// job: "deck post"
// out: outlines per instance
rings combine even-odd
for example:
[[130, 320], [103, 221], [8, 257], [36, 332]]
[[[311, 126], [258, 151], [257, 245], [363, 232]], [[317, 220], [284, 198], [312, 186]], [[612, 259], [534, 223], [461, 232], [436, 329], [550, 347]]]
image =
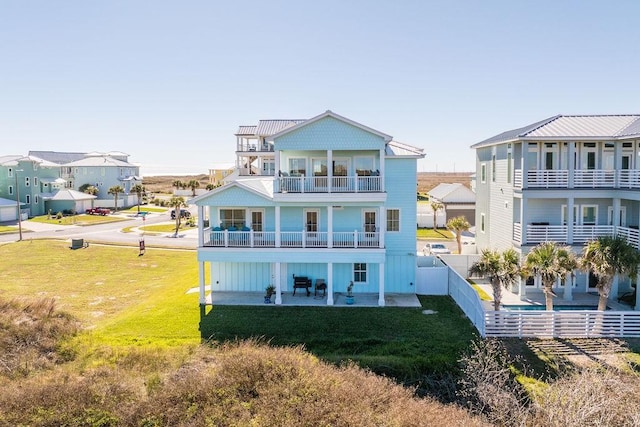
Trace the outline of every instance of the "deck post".
[[565, 285], [563, 299], [569, 301], [573, 300], [572, 289], [574, 281], [574, 277], [573, 270], [565, 279]]
[[205, 265], [204, 261], [202, 261], [198, 263], [199, 269], [199, 300], [200, 305], [204, 305], [206, 303], [205, 294]]
[[636, 298], [634, 310], [639, 311], [640, 311], [640, 292], [638, 292], [638, 287], [640, 284], [640, 269], [638, 269], [636, 276]]
[[328, 262], [327, 267], [327, 305], [334, 305], [333, 292], [333, 264], [332, 262]]
[[279, 262], [275, 262], [275, 268], [274, 266], [275, 275], [275, 279], [276, 297], [275, 304], [277, 305], [281, 305], [282, 303], [281, 282], [281, 263]]
[[526, 300], [526, 281], [524, 280], [520, 277], [517, 278], [518, 285], [518, 289], [519, 299], [522, 301]]
[[379, 268], [379, 295], [378, 304], [381, 308], [385, 306], [385, 272], [384, 263], [380, 261]]

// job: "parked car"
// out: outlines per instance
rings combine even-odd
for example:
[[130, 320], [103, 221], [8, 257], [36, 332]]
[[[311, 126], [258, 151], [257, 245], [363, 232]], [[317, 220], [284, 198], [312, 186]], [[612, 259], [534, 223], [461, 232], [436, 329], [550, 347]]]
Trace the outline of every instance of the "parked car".
[[[191, 213], [188, 210], [184, 209], [180, 209], [180, 217], [183, 218], [189, 218], [191, 217]], [[171, 211], [171, 219], [175, 219], [176, 214], [175, 213], [175, 209]]]
[[426, 243], [423, 249], [424, 256], [425, 255], [431, 255], [450, 254], [451, 252], [444, 244], [440, 243]]
[[91, 208], [86, 210], [85, 213], [91, 215], [100, 215], [105, 216], [110, 214], [111, 213], [110, 209], [106, 208], [98, 207], [94, 207], [96, 208]]

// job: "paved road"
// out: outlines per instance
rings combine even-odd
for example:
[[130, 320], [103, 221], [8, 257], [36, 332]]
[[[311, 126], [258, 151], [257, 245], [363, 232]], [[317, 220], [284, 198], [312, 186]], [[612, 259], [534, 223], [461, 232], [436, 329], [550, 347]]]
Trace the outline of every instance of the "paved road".
[[[87, 226], [47, 224], [28, 221], [22, 221], [23, 235], [23, 240], [33, 239], [54, 238], [63, 239], [82, 238], [89, 242], [103, 242], [117, 244], [138, 245], [140, 239], [144, 237], [146, 247], [171, 247], [189, 249], [197, 249], [197, 227], [180, 233], [177, 238], [172, 236], [172, 233], [154, 235], [144, 234], [138, 231], [123, 233], [122, 229], [127, 227], [149, 225], [172, 221], [167, 213], [149, 213], [145, 220], [140, 217], [131, 216], [126, 214], [116, 214], [122, 218], [127, 218], [123, 221]], [[10, 242], [19, 240], [19, 232], [0, 234], [0, 242]], [[6, 225], [18, 226], [16, 221], [1, 224]]]

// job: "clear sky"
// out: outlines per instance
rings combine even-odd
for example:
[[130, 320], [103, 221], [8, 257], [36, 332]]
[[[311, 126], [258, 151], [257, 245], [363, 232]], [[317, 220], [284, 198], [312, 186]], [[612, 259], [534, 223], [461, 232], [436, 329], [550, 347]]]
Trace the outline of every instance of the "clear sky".
[[466, 171], [474, 169], [474, 153], [468, 146], [496, 134], [559, 114], [611, 114], [640, 113], [640, 2], [635, 0], [597, 1], [516, 1], [374, 1], [326, 0], [318, 1], [110, 0], [0, 0], [0, 154], [25, 154], [30, 150], [79, 151], [124, 151], [142, 165], [142, 174], [205, 173], [214, 164], [234, 161], [236, 126], [271, 118], [310, 118], [328, 109], [394, 137], [398, 141], [425, 148], [426, 159], [419, 164], [419, 171]]

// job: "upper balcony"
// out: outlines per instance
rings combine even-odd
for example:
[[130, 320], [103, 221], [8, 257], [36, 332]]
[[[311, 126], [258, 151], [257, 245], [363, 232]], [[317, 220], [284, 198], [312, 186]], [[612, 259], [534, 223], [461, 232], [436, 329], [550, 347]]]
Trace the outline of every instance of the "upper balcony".
[[241, 139], [237, 142], [236, 151], [238, 153], [254, 153], [258, 152], [265, 153], [274, 153], [274, 144], [266, 142], [262, 142], [254, 140]]
[[640, 170], [625, 169], [616, 171], [612, 170], [530, 170], [526, 171], [526, 184], [523, 180], [523, 175], [522, 170], [514, 170], [514, 187], [519, 189], [528, 188], [609, 188], [636, 189], [640, 188]]
[[370, 176], [336, 176], [332, 177], [320, 176], [308, 177], [302, 176], [289, 176], [284, 172], [281, 176], [274, 180], [274, 193], [362, 193], [383, 192], [382, 177], [378, 175]]

